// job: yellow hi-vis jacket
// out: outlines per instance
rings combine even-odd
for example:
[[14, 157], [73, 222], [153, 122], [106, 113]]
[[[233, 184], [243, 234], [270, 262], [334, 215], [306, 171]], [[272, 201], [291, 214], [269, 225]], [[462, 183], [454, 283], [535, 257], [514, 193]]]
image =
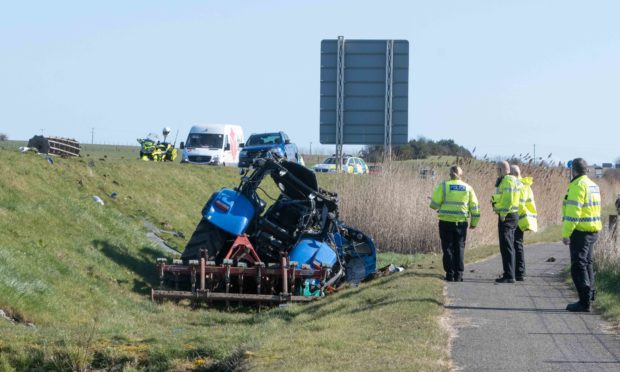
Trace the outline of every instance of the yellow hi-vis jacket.
[[575, 178], [570, 182], [563, 204], [563, 221], [562, 238], [569, 238], [574, 230], [585, 232], [597, 232], [602, 229], [601, 214], [601, 199], [600, 190], [598, 186], [586, 176], [582, 175]]
[[466, 222], [471, 215], [471, 226], [476, 227], [480, 218], [480, 211], [476, 195], [472, 187], [466, 183], [460, 180], [450, 180], [440, 183], [434, 190], [431, 200], [430, 207], [438, 211], [439, 220], [453, 222]]
[[519, 218], [518, 225], [521, 231], [537, 231], [537, 212], [533, 192], [531, 188], [533, 181], [533, 177], [524, 177], [518, 179], [522, 184], [520, 200], [518, 211]]
[[511, 175], [506, 175], [501, 180], [499, 185], [497, 186], [495, 194], [491, 198], [493, 209], [498, 215], [504, 217], [510, 213], [518, 213], [519, 206], [521, 198], [521, 192], [522, 184], [517, 178]]

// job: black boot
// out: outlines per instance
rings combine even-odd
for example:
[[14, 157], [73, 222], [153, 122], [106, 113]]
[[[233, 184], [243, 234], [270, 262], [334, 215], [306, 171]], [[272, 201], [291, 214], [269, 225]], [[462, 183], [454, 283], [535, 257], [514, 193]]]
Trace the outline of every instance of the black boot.
[[457, 282], [463, 282], [463, 272], [458, 272], [455, 274], [454, 281]]
[[578, 302], [567, 305], [566, 310], [573, 312], [591, 312], [591, 292], [589, 287], [585, 287], [578, 290], [580, 300]]
[[591, 292], [590, 298], [590, 302], [594, 302], [596, 298], [596, 290], [592, 289]]
[[448, 272], [447, 274], [446, 272], [445, 280], [449, 282], [453, 282], [454, 280], [454, 274], [452, 272]]

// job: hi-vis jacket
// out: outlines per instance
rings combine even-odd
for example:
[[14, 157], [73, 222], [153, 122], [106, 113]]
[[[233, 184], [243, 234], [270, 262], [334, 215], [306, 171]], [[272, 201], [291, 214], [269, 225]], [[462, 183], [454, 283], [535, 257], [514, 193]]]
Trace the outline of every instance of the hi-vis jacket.
[[563, 221], [562, 238], [569, 238], [574, 230], [585, 232], [597, 232], [602, 229], [601, 214], [601, 197], [599, 187], [584, 174], [573, 179], [569, 185], [567, 193], [564, 199], [563, 208]]
[[517, 178], [511, 175], [505, 175], [501, 180], [494, 194], [491, 199], [494, 211], [500, 216], [503, 217], [510, 213], [518, 213], [521, 196], [521, 192], [522, 184]]
[[518, 211], [519, 218], [518, 225], [521, 231], [537, 231], [537, 212], [533, 194], [531, 187], [533, 183], [533, 177], [524, 177], [518, 179], [522, 184], [520, 200]]
[[477, 198], [472, 187], [466, 183], [460, 180], [450, 180], [440, 183], [434, 190], [430, 207], [438, 211], [439, 220], [453, 222], [466, 222], [471, 215], [471, 226], [476, 227], [480, 218], [480, 211]]

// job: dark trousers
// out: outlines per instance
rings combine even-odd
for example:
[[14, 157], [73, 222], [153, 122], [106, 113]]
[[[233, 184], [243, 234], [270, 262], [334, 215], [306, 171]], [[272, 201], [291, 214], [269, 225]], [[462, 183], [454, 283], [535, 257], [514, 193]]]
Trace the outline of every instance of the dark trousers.
[[521, 278], [525, 276], [526, 272], [525, 268], [524, 245], [524, 233], [518, 226], [515, 230], [514, 237], [515, 262], [515, 274], [516, 278]]
[[448, 276], [458, 277], [462, 277], [464, 269], [464, 253], [468, 224], [467, 222], [457, 222], [439, 221], [439, 231], [443, 254], [443, 266], [445, 271]]
[[593, 252], [593, 248], [598, 238], [598, 233], [594, 232], [584, 232], [575, 230], [572, 234], [570, 238], [571, 274], [574, 284], [578, 291], [594, 289], [594, 277], [592, 256]]
[[517, 229], [518, 217], [517, 213], [511, 213], [506, 216], [504, 220], [498, 219], [498, 229], [500, 252], [502, 257], [503, 271], [503, 278], [514, 279], [515, 277], [515, 251], [514, 247], [515, 231]]

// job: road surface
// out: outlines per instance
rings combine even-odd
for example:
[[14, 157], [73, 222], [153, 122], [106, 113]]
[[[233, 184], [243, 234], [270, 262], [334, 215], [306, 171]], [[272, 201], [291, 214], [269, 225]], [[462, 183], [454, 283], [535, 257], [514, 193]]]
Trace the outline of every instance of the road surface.
[[464, 282], [447, 283], [448, 305], [456, 335], [452, 344], [452, 356], [456, 370], [474, 371], [620, 371], [620, 339], [601, 318], [597, 313], [570, 313], [564, 310], [567, 303], [577, 301], [577, 293], [563, 280], [562, 273], [570, 261], [568, 248], [560, 244], [540, 244], [526, 247], [526, 281], [513, 284], [497, 284], [493, 281], [501, 274], [501, 258], [497, 256], [485, 261], [466, 266]]

